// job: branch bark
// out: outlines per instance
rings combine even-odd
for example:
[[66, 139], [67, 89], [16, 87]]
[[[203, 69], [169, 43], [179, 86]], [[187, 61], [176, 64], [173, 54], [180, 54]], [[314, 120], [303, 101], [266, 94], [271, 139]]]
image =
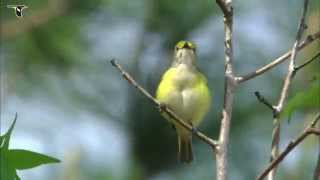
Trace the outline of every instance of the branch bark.
[[227, 180], [228, 159], [227, 159], [230, 128], [232, 112], [232, 107], [234, 95], [234, 91], [237, 84], [234, 77], [233, 66], [233, 47], [232, 43], [233, 27], [233, 15], [232, 0], [217, 0], [217, 3], [223, 12], [224, 14], [224, 34], [225, 56], [225, 71], [224, 104], [223, 106], [221, 124], [219, 138], [219, 145], [216, 154], [216, 164], [217, 180]]
[[216, 151], [218, 144], [218, 142], [210, 138], [203, 133], [195, 129], [189, 124], [187, 123], [178, 116], [177, 116], [175, 112], [173, 111], [168, 107], [162, 104], [158, 101], [146, 90], [133, 79], [131, 75], [122, 68], [119, 63], [116, 62], [113, 58], [110, 62], [113, 66], [119, 70], [124, 79], [128, 81], [128, 83], [135, 87], [135, 88], [152, 102], [155, 106], [159, 108], [160, 111], [164, 112], [174, 120], [182, 126], [193, 133], [198, 138], [212, 147], [214, 151]]
[[315, 128], [314, 126], [320, 118], [320, 114], [318, 114], [316, 118], [302, 131], [298, 137], [293, 140], [289, 142], [284, 151], [283, 151], [273, 160], [269, 163], [269, 164], [263, 171], [256, 179], [257, 180], [263, 180], [272, 170], [276, 168], [279, 163], [298, 145], [308, 136], [312, 134], [319, 136], [320, 136], [320, 130], [319, 128]]

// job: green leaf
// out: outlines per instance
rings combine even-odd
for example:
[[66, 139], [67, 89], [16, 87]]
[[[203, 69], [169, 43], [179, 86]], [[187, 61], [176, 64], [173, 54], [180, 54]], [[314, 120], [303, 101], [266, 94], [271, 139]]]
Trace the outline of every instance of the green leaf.
[[288, 117], [290, 118], [293, 112], [298, 110], [299, 109], [315, 109], [320, 107], [320, 80], [318, 79], [317, 79], [305, 90], [294, 95], [288, 102], [288, 103], [281, 114], [281, 117]]
[[0, 178], [2, 180], [16, 180], [16, 172], [14, 168], [9, 168], [11, 167], [1, 165], [1, 169], [0, 167], [1, 171]]
[[1, 139], [3, 142], [1, 144], [4, 149], [8, 149], [11, 135], [17, 119], [17, 114], [16, 112], [14, 120], [7, 132], [3, 135]]
[[8, 151], [3, 148], [0, 148], [0, 179], [3, 180], [15, 180], [16, 178], [15, 179], [16, 174], [16, 170], [12, 167], [8, 160], [8, 157], [6, 155]]
[[8, 151], [8, 158], [10, 162], [15, 169], [19, 169], [19, 170], [23, 169], [27, 169], [35, 167], [43, 164], [54, 163], [58, 163], [61, 161], [57, 159], [46, 155], [30, 151], [27, 150], [13, 149]]

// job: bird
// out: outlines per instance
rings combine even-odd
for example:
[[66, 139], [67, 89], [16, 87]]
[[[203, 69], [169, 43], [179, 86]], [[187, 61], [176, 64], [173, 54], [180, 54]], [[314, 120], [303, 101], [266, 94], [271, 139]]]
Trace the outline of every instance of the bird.
[[[207, 80], [205, 75], [201, 73], [197, 66], [197, 62], [196, 45], [190, 41], [179, 41], [175, 46], [171, 65], [163, 74], [156, 91], [156, 98], [161, 104], [166, 106], [175, 112], [177, 116], [187, 123], [189, 123], [193, 128], [197, 127], [209, 110], [211, 103], [211, 94], [207, 84]], [[191, 132], [183, 127], [164, 112], [162, 114], [173, 126], [177, 133], [178, 151], [178, 159], [183, 163], [190, 163], [193, 161], [192, 138], [192, 132]]]
[[13, 8], [15, 12], [15, 15], [19, 18], [23, 17], [23, 10], [29, 7], [25, 5], [7, 5], [7, 8]]

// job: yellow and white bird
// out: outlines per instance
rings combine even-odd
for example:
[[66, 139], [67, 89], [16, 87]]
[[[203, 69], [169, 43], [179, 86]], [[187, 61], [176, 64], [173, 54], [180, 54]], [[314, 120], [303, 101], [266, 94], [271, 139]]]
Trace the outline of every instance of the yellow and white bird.
[[[156, 92], [156, 96], [157, 100], [166, 105], [175, 112], [178, 116], [195, 128], [201, 122], [208, 111], [210, 106], [211, 98], [210, 92], [208, 88], [206, 78], [198, 69], [196, 65], [197, 61], [195, 44], [189, 41], [180, 41], [175, 45], [174, 55], [171, 67], [164, 73]], [[193, 159], [192, 144], [192, 133], [187, 130], [165, 114], [163, 114], [168, 121], [173, 124], [177, 132], [178, 140], [178, 155], [181, 162], [191, 163]]]

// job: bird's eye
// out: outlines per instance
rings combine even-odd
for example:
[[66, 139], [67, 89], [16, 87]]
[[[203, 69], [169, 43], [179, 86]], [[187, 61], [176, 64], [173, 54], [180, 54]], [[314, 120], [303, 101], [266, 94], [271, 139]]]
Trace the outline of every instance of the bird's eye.
[[194, 43], [190, 42], [188, 42], [188, 44], [189, 48], [194, 50], [195, 52], [196, 48], [196, 47]]

